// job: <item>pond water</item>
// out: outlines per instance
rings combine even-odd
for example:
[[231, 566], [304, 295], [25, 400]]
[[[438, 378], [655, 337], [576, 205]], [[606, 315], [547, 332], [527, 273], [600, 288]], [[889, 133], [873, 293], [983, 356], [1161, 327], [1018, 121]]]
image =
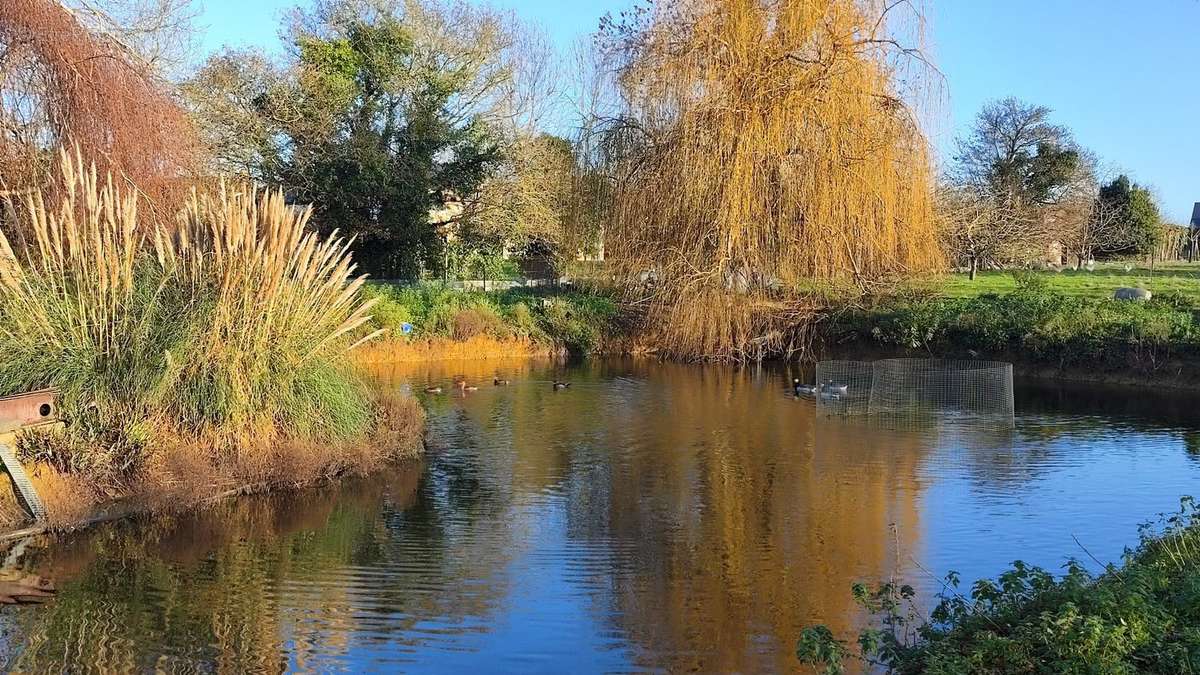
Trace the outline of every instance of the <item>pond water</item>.
[[[382, 386], [415, 388], [464, 373], [484, 386], [463, 396], [427, 396], [431, 450], [424, 459], [375, 477], [311, 491], [239, 500], [196, 515], [143, 518], [8, 552], [5, 564], [53, 578], [60, 592], [50, 604], [0, 609], [0, 663], [6, 670], [211, 671], [599, 672], [642, 671], [758, 672], [795, 670], [794, 643], [804, 625], [820, 621], [845, 636], [863, 624], [849, 593], [854, 581], [899, 578], [917, 587], [926, 606], [948, 570], [960, 571], [964, 582], [999, 573], [1016, 558], [1058, 571], [1067, 557], [1113, 562], [1136, 540], [1138, 523], [1177, 506], [1180, 495], [1200, 493], [1200, 399], [1192, 395], [1096, 386], [1018, 386], [1015, 431], [891, 431], [815, 417], [813, 403], [790, 397], [788, 369], [697, 367], [633, 361], [591, 361], [568, 367], [526, 362], [422, 365], [378, 372]], [[495, 373], [514, 380], [509, 388], [489, 385]], [[552, 379], [570, 379], [572, 387], [555, 393]]]

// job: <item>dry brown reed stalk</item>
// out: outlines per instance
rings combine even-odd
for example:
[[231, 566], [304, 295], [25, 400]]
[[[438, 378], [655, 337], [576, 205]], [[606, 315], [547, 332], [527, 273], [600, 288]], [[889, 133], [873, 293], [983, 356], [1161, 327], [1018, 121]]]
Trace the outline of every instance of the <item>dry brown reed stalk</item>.
[[174, 208], [169, 197], [182, 194], [180, 180], [196, 170], [201, 147], [189, 116], [141, 61], [113, 39], [91, 33], [57, 0], [5, 0], [0, 3], [0, 125], [6, 129], [0, 144], [0, 189], [40, 187], [55, 174], [53, 167], [56, 151], [76, 145], [98, 165], [101, 173], [117, 176], [127, 192], [143, 191], [157, 203], [166, 201], [160, 214], [170, 216]]
[[655, 5], [626, 22], [609, 22], [602, 33], [607, 56], [614, 60], [625, 113], [608, 125], [608, 150], [615, 159], [615, 207], [606, 245], [623, 278], [632, 284], [664, 351], [691, 358], [752, 358], [799, 347], [821, 301], [805, 294], [817, 282], [835, 282], [862, 289], [887, 278], [928, 270], [942, 265], [933, 216], [931, 167], [927, 141], [895, 78], [899, 61], [920, 55], [901, 46], [895, 15], [911, 3], [862, 0], [679, 0]]

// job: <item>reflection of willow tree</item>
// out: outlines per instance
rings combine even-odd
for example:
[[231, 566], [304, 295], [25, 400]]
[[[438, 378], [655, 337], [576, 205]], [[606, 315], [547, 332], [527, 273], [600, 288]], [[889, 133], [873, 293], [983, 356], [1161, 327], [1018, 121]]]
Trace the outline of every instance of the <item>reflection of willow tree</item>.
[[[8, 669], [48, 672], [71, 666], [133, 671], [185, 665], [226, 672], [283, 671], [288, 657], [300, 668], [330, 654], [349, 651], [348, 640], [368, 617], [384, 614], [390, 618], [383, 630], [406, 636], [419, 622], [435, 617], [484, 615], [493, 605], [501, 584], [474, 584], [472, 592], [454, 591], [459, 580], [491, 580], [497, 557], [476, 549], [468, 555], [455, 549], [453, 522], [442, 510], [462, 510], [461, 504], [438, 504], [417, 491], [418, 470], [396, 470], [391, 478], [350, 482], [341, 488], [241, 501], [193, 516], [111, 526], [38, 552], [37, 570], [55, 579], [61, 589], [54, 603], [18, 614], [13, 630], [24, 650], [9, 656]], [[379, 583], [375, 574], [358, 577], [360, 568], [385, 569], [390, 580]], [[448, 588], [447, 593], [410, 593], [412, 586]]]
[[[928, 440], [917, 435], [867, 430], [855, 425], [823, 427], [818, 447], [811, 407], [784, 397], [780, 389], [757, 387], [744, 371], [713, 367], [700, 369], [635, 361], [628, 363], [589, 362], [573, 372], [570, 393], [555, 394], [544, 381], [518, 382], [501, 393], [482, 393], [452, 405], [443, 400], [432, 401], [431, 434], [469, 457], [475, 472], [510, 483], [494, 491], [512, 500], [560, 489], [567, 501], [567, 537], [610, 549], [597, 587], [614, 589], [596, 597], [598, 615], [620, 617], [620, 627], [641, 650], [635, 655], [644, 665], [679, 670], [766, 672], [791, 670], [793, 641], [805, 625], [817, 620], [849, 633], [859, 619], [848, 590], [853, 581], [884, 577], [897, 565], [889, 524], [896, 523], [906, 550], [914, 546], [918, 529], [916, 472]], [[432, 375], [435, 380], [471, 367], [460, 365]]]
[[874, 433], [855, 425], [822, 427], [818, 445], [810, 407], [782, 397], [777, 389], [753, 387], [739, 371], [655, 366], [655, 377], [619, 396], [609, 394], [600, 406], [591, 400], [593, 410], [601, 409], [607, 431], [593, 450], [608, 462], [603, 470], [580, 472], [579, 481], [607, 477], [608, 483], [587, 493], [606, 492], [605, 498], [578, 500], [569, 506], [573, 536], [636, 545], [637, 561], [618, 561], [612, 572], [612, 602], [626, 632], [644, 649], [641, 661], [673, 671], [695, 669], [710, 672], [780, 672], [792, 669], [791, 645], [805, 624], [817, 620], [847, 633], [858, 621], [848, 589], [855, 580], [885, 577], [896, 565], [889, 523], [896, 523], [907, 547], [913, 546], [918, 527], [916, 471], [925, 443], [918, 436]]

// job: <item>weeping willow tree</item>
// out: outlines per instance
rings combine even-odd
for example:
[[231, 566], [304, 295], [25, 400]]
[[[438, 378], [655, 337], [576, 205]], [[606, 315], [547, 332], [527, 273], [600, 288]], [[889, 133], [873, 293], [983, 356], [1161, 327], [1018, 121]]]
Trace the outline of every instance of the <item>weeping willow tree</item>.
[[815, 283], [834, 282], [862, 289], [886, 280], [934, 268], [941, 263], [932, 209], [932, 174], [927, 143], [911, 105], [913, 87], [927, 68], [917, 49], [903, 46], [919, 37], [919, 8], [900, 0], [669, 0], [605, 20], [599, 42], [619, 99], [618, 112], [606, 121], [601, 151], [614, 179], [614, 202], [606, 242], [612, 261], [646, 310], [652, 337], [662, 351], [686, 358], [743, 359], [796, 351], [821, 304], [810, 291]]

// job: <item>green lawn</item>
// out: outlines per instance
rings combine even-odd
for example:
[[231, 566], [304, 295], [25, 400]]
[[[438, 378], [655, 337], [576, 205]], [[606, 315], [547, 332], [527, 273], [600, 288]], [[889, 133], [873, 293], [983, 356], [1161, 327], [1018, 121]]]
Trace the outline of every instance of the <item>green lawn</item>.
[[[1170, 292], [1187, 295], [1200, 305], [1200, 263], [1158, 263], [1153, 270], [1143, 266], [1134, 267], [1127, 272], [1123, 263], [1101, 264], [1092, 272], [1067, 270], [1061, 272], [1045, 271], [1051, 289], [1073, 297], [1111, 297], [1114, 290], [1121, 286], [1145, 288], [1159, 294]], [[966, 274], [954, 274], [910, 282], [911, 287], [936, 293], [946, 297], [970, 297], [990, 293], [1003, 294], [1015, 290], [1017, 284], [1009, 271], [985, 271], [978, 274], [976, 280], [970, 280]]]

